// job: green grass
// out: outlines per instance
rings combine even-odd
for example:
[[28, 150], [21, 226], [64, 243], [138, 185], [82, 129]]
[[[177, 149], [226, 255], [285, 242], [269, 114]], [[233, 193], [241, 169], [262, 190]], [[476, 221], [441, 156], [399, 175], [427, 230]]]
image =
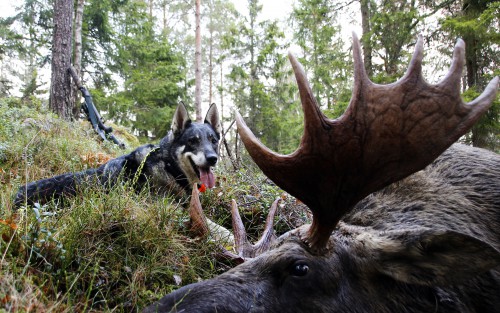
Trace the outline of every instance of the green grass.
[[[42, 110], [16, 106], [7, 99], [0, 99], [0, 286], [0, 312], [135, 312], [181, 286], [213, 277], [229, 269], [231, 264], [217, 262], [212, 244], [201, 238], [193, 238], [185, 225], [189, 219], [182, 203], [172, 198], [159, 197], [147, 191], [135, 192], [124, 182], [107, 191], [91, 186], [82, 186], [75, 197], [66, 199], [61, 203], [51, 202], [43, 206], [37, 205], [14, 211], [12, 201], [18, 187], [24, 183], [62, 173], [97, 166], [92, 160], [97, 156], [115, 157], [133, 149], [139, 143], [132, 136], [125, 136], [129, 148], [125, 152], [110, 143], [102, 143], [86, 121], [66, 122]], [[247, 161], [245, 166], [236, 171], [223, 160], [219, 166], [217, 187], [202, 194], [202, 204], [208, 217], [227, 227], [231, 227], [229, 208], [232, 198], [237, 200], [250, 235], [255, 238], [262, 228], [269, 206], [277, 196], [283, 196], [289, 205], [293, 205], [293, 200], [272, 184]], [[285, 210], [276, 220], [278, 234], [288, 230], [305, 220], [303, 211]]]

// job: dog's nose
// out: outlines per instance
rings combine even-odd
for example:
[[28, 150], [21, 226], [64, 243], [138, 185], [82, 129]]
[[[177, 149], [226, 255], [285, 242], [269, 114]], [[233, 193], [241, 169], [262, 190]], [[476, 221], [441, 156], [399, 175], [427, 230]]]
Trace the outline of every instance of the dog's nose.
[[217, 162], [218, 158], [217, 159], [217, 155], [214, 154], [212, 155], [207, 156], [207, 162], [210, 166], [214, 166]]

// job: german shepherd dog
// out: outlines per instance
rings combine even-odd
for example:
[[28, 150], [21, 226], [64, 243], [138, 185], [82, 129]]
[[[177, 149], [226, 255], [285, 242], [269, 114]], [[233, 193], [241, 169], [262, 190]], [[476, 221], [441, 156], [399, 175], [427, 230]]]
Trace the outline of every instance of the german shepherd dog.
[[17, 209], [23, 205], [43, 204], [53, 199], [74, 195], [80, 186], [87, 184], [98, 184], [105, 187], [113, 187], [121, 176], [124, 181], [131, 182], [138, 191], [147, 184], [156, 191], [181, 196], [186, 192], [190, 191], [194, 183], [203, 184], [207, 188], [212, 188], [215, 183], [215, 178], [211, 168], [216, 165], [218, 158], [218, 144], [220, 139], [221, 129], [218, 111], [214, 103], [210, 106], [203, 123], [192, 122], [184, 105], [180, 103], [175, 112], [170, 132], [160, 141], [159, 145], [147, 144], [142, 146], [127, 154], [111, 160], [99, 167], [75, 173], [68, 173], [32, 182], [20, 187], [14, 201], [14, 205]]

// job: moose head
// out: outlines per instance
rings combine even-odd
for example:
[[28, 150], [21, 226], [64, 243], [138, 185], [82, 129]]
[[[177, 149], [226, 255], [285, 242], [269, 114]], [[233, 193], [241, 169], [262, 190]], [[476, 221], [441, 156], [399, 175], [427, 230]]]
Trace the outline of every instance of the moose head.
[[[464, 42], [458, 39], [449, 72], [442, 81], [432, 86], [422, 79], [423, 41], [419, 38], [406, 74], [398, 82], [387, 85], [377, 85], [370, 81], [364, 69], [358, 40], [355, 36], [353, 42], [354, 66], [354, 89], [348, 109], [339, 119], [331, 120], [324, 116], [317, 104], [300, 63], [290, 54], [291, 61], [299, 88], [304, 115], [304, 134], [297, 150], [289, 155], [279, 155], [266, 148], [252, 133], [238, 113], [236, 117], [239, 133], [251, 157], [266, 175], [280, 187], [306, 204], [313, 213], [312, 223], [287, 232], [269, 246], [269, 233], [255, 246], [249, 258], [240, 248], [238, 256], [243, 263], [214, 279], [182, 287], [146, 308], [145, 312], [477, 312], [495, 312], [500, 306], [500, 158], [496, 153], [461, 145], [451, 145], [471, 127], [489, 107], [495, 97], [499, 80], [494, 78], [479, 97], [470, 103], [464, 103], [460, 96], [460, 83], [464, 59]], [[241, 235], [235, 234], [236, 240], [248, 247]]]

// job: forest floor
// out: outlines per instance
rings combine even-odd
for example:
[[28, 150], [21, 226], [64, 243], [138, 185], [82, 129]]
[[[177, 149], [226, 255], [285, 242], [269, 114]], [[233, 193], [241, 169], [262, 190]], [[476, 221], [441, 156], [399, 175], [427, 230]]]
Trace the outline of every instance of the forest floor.
[[[60, 202], [53, 201], [43, 205], [25, 206], [18, 210], [13, 208], [13, 198], [20, 186], [28, 182], [67, 172], [74, 172], [97, 166], [110, 159], [133, 150], [140, 142], [121, 127], [115, 127], [115, 135], [127, 143], [127, 150], [123, 151], [111, 143], [100, 141], [86, 120], [66, 122], [44, 110], [20, 106], [14, 101], [0, 98], [0, 312], [135, 312], [181, 286], [213, 277], [231, 268], [233, 264], [218, 261], [214, 254], [214, 243], [205, 238], [195, 238], [185, 226], [189, 220], [185, 202], [153, 194], [146, 190], [136, 192], [126, 183], [119, 184], [110, 190], [105, 191], [95, 186], [82, 186], [75, 196]], [[217, 180], [216, 187], [202, 194], [201, 202], [207, 216], [227, 228], [231, 228], [230, 211], [231, 199], [236, 199], [250, 238], [254, 240], [262, 229], [269, 207], [277, 196], [283, 199], [275, 219], [275, 231], [280, 234], [308, 220], [306, 210], [295, 210], [300, 204], [273, 184], [246, 158], [236, 170], [224, 157], [216, 168]]]

